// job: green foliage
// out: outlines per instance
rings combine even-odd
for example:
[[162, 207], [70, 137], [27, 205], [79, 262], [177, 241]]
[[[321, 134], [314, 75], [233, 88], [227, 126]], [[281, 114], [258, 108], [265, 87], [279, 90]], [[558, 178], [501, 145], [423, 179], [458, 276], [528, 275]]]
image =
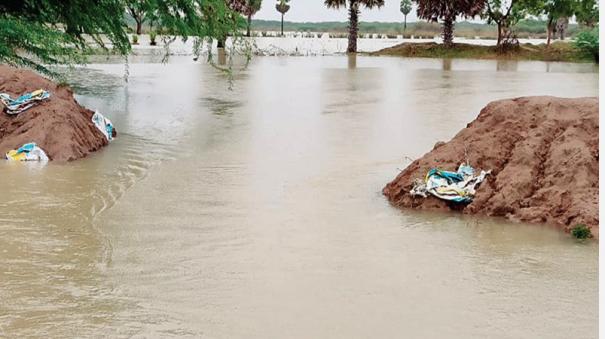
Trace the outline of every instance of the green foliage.
[[15, 1], [0, 1], [0, 62], [16, 66], [25, 66], [47, 74], [51, 73], [45, 65], [61, 63], [81, 63], [86, 60], [84, 56], [91, 43], [107, 50], [105, 41], [110, 41], [113, 50], [123, 55], [130, 51], [130, 43], [121, 19], [123, 11], [122, 0], [91, 1], [79, 0], [35, 0]]
[[546, 22], [542, 20], [530, 19], [523, 19], [516, 23], [514, 26], [517, 32], [526, 32], [532, 34], [539, 34], [546, 33]]
[[583, 224], [577, 224], [576, 226], [571, 229], [571, 233], [574, 238], [579, 239], [585, 239], [592, 238], [593, 236], [590, 228]]
[[412, 9], [412, 5], [411, 0], [401, 0], [400, 6], [400, 10], [403, 15], [406, 16], [410, 13]]
[[[409, 23], [405, 33], [400, 22], [362, 22], [359, 23], [359, 31], [363, 34], [377, 33], [378, 34], [396, 35], [403, 34], [407, 37], [413, 35], [417, 37], [421, 36], [426, 37], [432, 37], [440, 34], [442, 28], [439, 24], [425, 21], [418, 21]], [[348, 30], [348, 22], [294, 22], [284, 21], [285, 30], [301, 32], [313, 32], [346, 33]], [[482, 23], [469, 22], [463, 21], [456, 24], [456, 36], [471, 38], [477, 37], [494, 39], [497, 33], [495, 26]], [[516, 35], [520, 38], [535, 37], [546, 37], [546, 22], [542, 20], [530, 19], [525, 19], [519, 21], [514, 27]], [[278, 31], [280, 28], [280, 21], [262, 20], [253, 20], [253, 25], [257, 31]], [[578, 30], [578, 24], [570, 24], [568, 31], [571, 36], [573, 32]]]
[[589, 31], [582, 31], [577, 35], [574, 43], [577, 48], [583, 53], [593, 58], [594, 61], [598, 63], [599, 61], [599, 35], [598, 28], [595, 28]]
[[130, 52], [131, 46], [127, 33], [128, 29], [125, 22], [126, 5], [136, 3], [138, 9], [144, 11], [146, 20], [160, 28], [166, 34], [182, 37], [183, 41], [191, 37], [198, 39], [222, 38], [230, 34], [235, 34], [243, 26], [241, 17], [232, 11], [223, 0], [141, 0], [137, 1], [115, 0], [4, 0], [0, 2], [0, 62], [18, 66], [26, 66], [48, 74], [47, 64], [69, 64], [86, 62], [85, 54], [98, 47], [124, 56]]
[[505, 27], [510, 27], [515, 25], [521, 20], [525, 19], [529, 14], [537, 12], [542, 4], [543, 6], [542, 0], [486, 0], [486, 9], [482, 16], [485, 18], [488, 24], [495, 23], [499, 23]]
[[599, 14], [598, 1], [594, 0], [579, 0], [579, 2], [577, 3], [575, 15], [576, 15], [576, 20], [580, 23], [588, 27], [593, 27], [599, 20]]
[[417, 13], [419, 18], [436, 22], [440, 20], [449, 20], [447, 19], [455, 20], [457, 16], [468, 17], [473, 17], [479, 15], [485, 7], [485, 2], [482, 0], [414, 0], [418, 5]]
[[[81, 62], [84, 60], [83, 56], [74, 49], [66, 47], [75, 41], [69, 36], [40, 23], [29, 23], [14, 17], [5, 15], [0, 17], [0, 61], [15, 66], [23, 66], [32, 68], [42, 73], [50, 74], [49, 70], [40, 63], [48, 64], [65, 63], [70, 61]], [[29, 55], [24, 55], [18, 52], [21, 50], [29, 51]]]
[[139, 39], [138, 35], [134, 34], [132, 37], [132, 44], [134, 45], [138, 45], [138, 37]]
[[157, 35], [157, 32], [155, 30], [151, 30], [149, 33], [150, 41], [150, 45], [154, 46], [157, 45], [156, 39]]
[[289, 1], [291, 0], [277, 0], [276, 9], [276, 10], [282, 14], [285, 14], [290, 8]]
[[125, 2], [126, 9], [129, 15], [135, 20], [136, 24], [136, 34], [142, 34], [141, 30], [142, 26], [146, 19], [147, 13], [151, 12], [149, 7], [148, 9], [148, 3], [144, 0], [124, 0]]
[[546, 16], [547, 20], [547, 28], [550, 33], [554, 31], [557, 20], [561, 18], [569, 18], [573, 16], [576, 10], [577, 0], [540, 0], [541, 2], [540, 6], [536, 6], [533, 10], [531, 14], [541, 16]]
[[417, 14], [419, 18], [434, 22], [438, 22], [439, 21], [443, 23], [443, 43], [447, 46], [452, 46], [454, 34], [454, 24], [457, 17], [464, 17], [471, 18], [481, 14], [485, 8], [486, 4], [484, 0], [414, 0], [418, 5]]

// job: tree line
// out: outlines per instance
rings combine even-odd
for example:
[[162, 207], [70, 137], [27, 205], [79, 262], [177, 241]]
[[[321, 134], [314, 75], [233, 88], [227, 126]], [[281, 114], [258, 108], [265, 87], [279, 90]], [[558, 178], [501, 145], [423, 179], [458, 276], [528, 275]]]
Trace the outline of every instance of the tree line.
[[[547, 46], [556, 32], [562, 37], [569, 21], [573, 16], [582, 25], [591, 28], [598, 24], [598, 0], [593, 0], [401, 0], [400, 10], [404, 17], [404, 28], [407, 21], [407, 16], [412, 10], [412, 2], [416, 5], [418, 18], [433, 22], [441, 22], [443, 29], [442, 34], [444, 46], [453, 47], [455, 21], [459, 18], [469, 19], [478, 17], [496, 25], [498, 34], [497, 45], [500, 46], [510, 38], [514, 36], [513, 28], [520, 20], [533, 16], [539, 18], [546, 18], [547, 24]], [[325, 5], [329, 8], [348, 8], [349, 14], [349, 42], [347, 51], [351, 53], [358, 51], [356, 41], [359, 29], [359, 16], [361, 7], [369, 9], [384, 6], [384, 0], [324, 0]]]
[[[140, 34], [143, 24], [160, 29], [163, 34], [184, 39], [217, 40], [219, 47], [223, 46], [228, 36], [237, 35], [244, 29], [249, 37], [252, 16], [261, 9], [262, 0], [105, 0], [101, 1], [83, 0], [1, 0], [0, 5], [0, 62], [21, 66], [27, 66], [44, 72], [46, 64], [65, 64], [85, 62], [87, 53], [93, 46], [112, 50], [126, 56], [131, 50], [125, 16], [130, 15], [136, 23], [135, 33]], [[401, 0], [400, 10], [404, 17], [404, 28], [407, 23], [407, 16], [415, 5], [418, 18], [432, 22], [442, 23], [443, 44], [452, 47], [456, 20], [463, 18], [481, 18], [497, 26], [498, 45], [505, 43], [514, 33], [514, 26], [521, 20], [528, 17], [544, 18], [547, 22], [548, 44], [555, 35], [563, 36], [569, 20], [573, 17], [581, 25], [591, 28], [598, 24], [598, 0]], [[347, 52], [356, 52], [359, 29], [359, 20], [362, 8], [375, 8], [384, 6], [384, 0], [323, 0], [328, 8], [336, 9], [347, 8], [349, 18]], [[275, 0], [275, 10], [281, 14], [281, 31], [283, 36], [283, 20], [290, 7], [290, 0]]]

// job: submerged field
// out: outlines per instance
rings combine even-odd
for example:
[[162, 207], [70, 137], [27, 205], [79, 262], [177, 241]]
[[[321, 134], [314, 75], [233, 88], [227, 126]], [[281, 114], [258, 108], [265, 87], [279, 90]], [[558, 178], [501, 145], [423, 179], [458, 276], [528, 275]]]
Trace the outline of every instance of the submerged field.
[[68, 79], [83, 106], [103, 112], [121, 133], [107, 148], [70, 164], [1, 164], [0, 225], [0, 337], [91, 337], [101, 334], [112, 337], [335, 337], [461, 337], [537, 337], [560, 338], [596, 336], [598, 328], [598, 243], [579, 243], [553, 227], [519, 224], [496, 218], [479, 218], [452, 214], [404, 211], [392, 207], [380, 192], [383, 186], [414, 159], [431, 150], [437, 141], [449, 140], [492, 100], [529, 95], [598, 96], [598, 67], [590, 64], [526, 61], [356, 57], [255, 57], [247, 70], [235, 72], [232, 92], [227, 77], [204, 62], [193, 62], [191, 56], [173, 56], [164, 64], [161, 55], [130, 57], [128, 84], [124, 82], [124, 60], [102, 61], [69, 73]]

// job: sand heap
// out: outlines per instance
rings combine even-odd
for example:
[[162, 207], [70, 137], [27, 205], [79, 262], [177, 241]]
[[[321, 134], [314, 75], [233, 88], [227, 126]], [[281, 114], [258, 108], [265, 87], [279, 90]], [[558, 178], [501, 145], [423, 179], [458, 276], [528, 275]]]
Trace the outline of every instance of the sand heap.
[[[394, 205], [407, 208], [447, 210], [456, 209], [468, 214], [479, 214], [491, 216], [503, 216], [513, 220], [535, 223], [547, 223], [557, 225], [566, 229], [582, 223], [594, 228], [598, 228], [598, 98], [567, 99], [552, 97], [523, 97], [518, 99], [496, 101], [489, 104], [480, 112], [479, 116], [449, 142], [436, 144], [432, 151], [412, 163], [384, 188], [383, 192]], [[414, 197], [409, 194], [415, 178], [424, 178], [428, 170], [434, 167], [454, 171], [465, 158], [465, 148], [470, 163], [476, 169], [492, 170], [492, 174], [478, 188], [474, 201], [465, 206], [450, 204], [431, 196], [427, 198]]]
[[39, 89], [43, 89], [50, 92], [50, 98], [44, 101], [22, 113], [12, 116], [0, 111], [0, 154], [1, 158], [8, 151], [19, 147], [28, 142], [34, 142], [43, 149], [51, 160], [60, 161], [69, 161], [82, 158], [108, 144], [106, 137], [95, 127], [91, 120], [94, 112], [79, 105], [73, 96], [73, 92], [67, 86], [60, 86], [45, 78], [31, 71], [18, 69], [0, 64], [0, 92], [8, 93], [13, 97], [17, 97], [25, 93]]

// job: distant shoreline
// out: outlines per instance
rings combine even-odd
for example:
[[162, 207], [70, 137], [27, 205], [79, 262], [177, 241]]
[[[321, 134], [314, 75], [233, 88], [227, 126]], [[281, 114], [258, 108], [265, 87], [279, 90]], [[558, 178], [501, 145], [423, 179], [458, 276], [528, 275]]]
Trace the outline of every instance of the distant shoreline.
[[[394, 38], [399, 35], [408, 38], [412, 36], [417, 37], [433, 38], [441, 35], [442, 29], [441, 24], [422, 21], [409, 22], [404, 30], [403, 16], [401, 22], [370, 22], [360, 21], [359, 26], [360, 37], [376, 34]], [[300, 22], [284, 21], [284, 32], [299, 33], [328, 33], [338, 38], [348, 36], [348, 22]], [[477, 23], [465, 21], [460, 21], [455, 24], [455, 36], [474, 39], [497, 39], [497, 31], [496, 26], [483, 23]], [[547, 36], [545, 21], [535, 20], [522, 20], [514, 28], [518, 39], [541, 39]], [[268, 32], [281, 32], [281, 22], [277, 20], [260, 20], [252, 19], [251, 31], [256, 35], [267, 36]], [[580, 30], [577, 24], [570, 23], [566, 32], [566, 37], [574, 37]], [[148, 33], [149, 27], [143, 24], [143, 33]], [[128, 22], [130, 28], [134, 31], [134, 22]]]
[[478, 59], [501, 60], [522, 60], [545, 61], [576, 62], [593, 62], [593, 60], [574, 48], [572, 44], [564, 42], [553, 42], [549, 47], [544, 44], [520, 44], [518, 48], [505, 52], [499, 52], [496, 46], [471, 45], [472, 44], [457, 43], [451, 48], [447, 48], [443, 45], [434, 42], [416, 43], [405, 42], [392, 47], [385, 48], [376, 52], [368, 53], [369, 55], [382, 56], [418, 57], [435, 58], [455, 58]]

